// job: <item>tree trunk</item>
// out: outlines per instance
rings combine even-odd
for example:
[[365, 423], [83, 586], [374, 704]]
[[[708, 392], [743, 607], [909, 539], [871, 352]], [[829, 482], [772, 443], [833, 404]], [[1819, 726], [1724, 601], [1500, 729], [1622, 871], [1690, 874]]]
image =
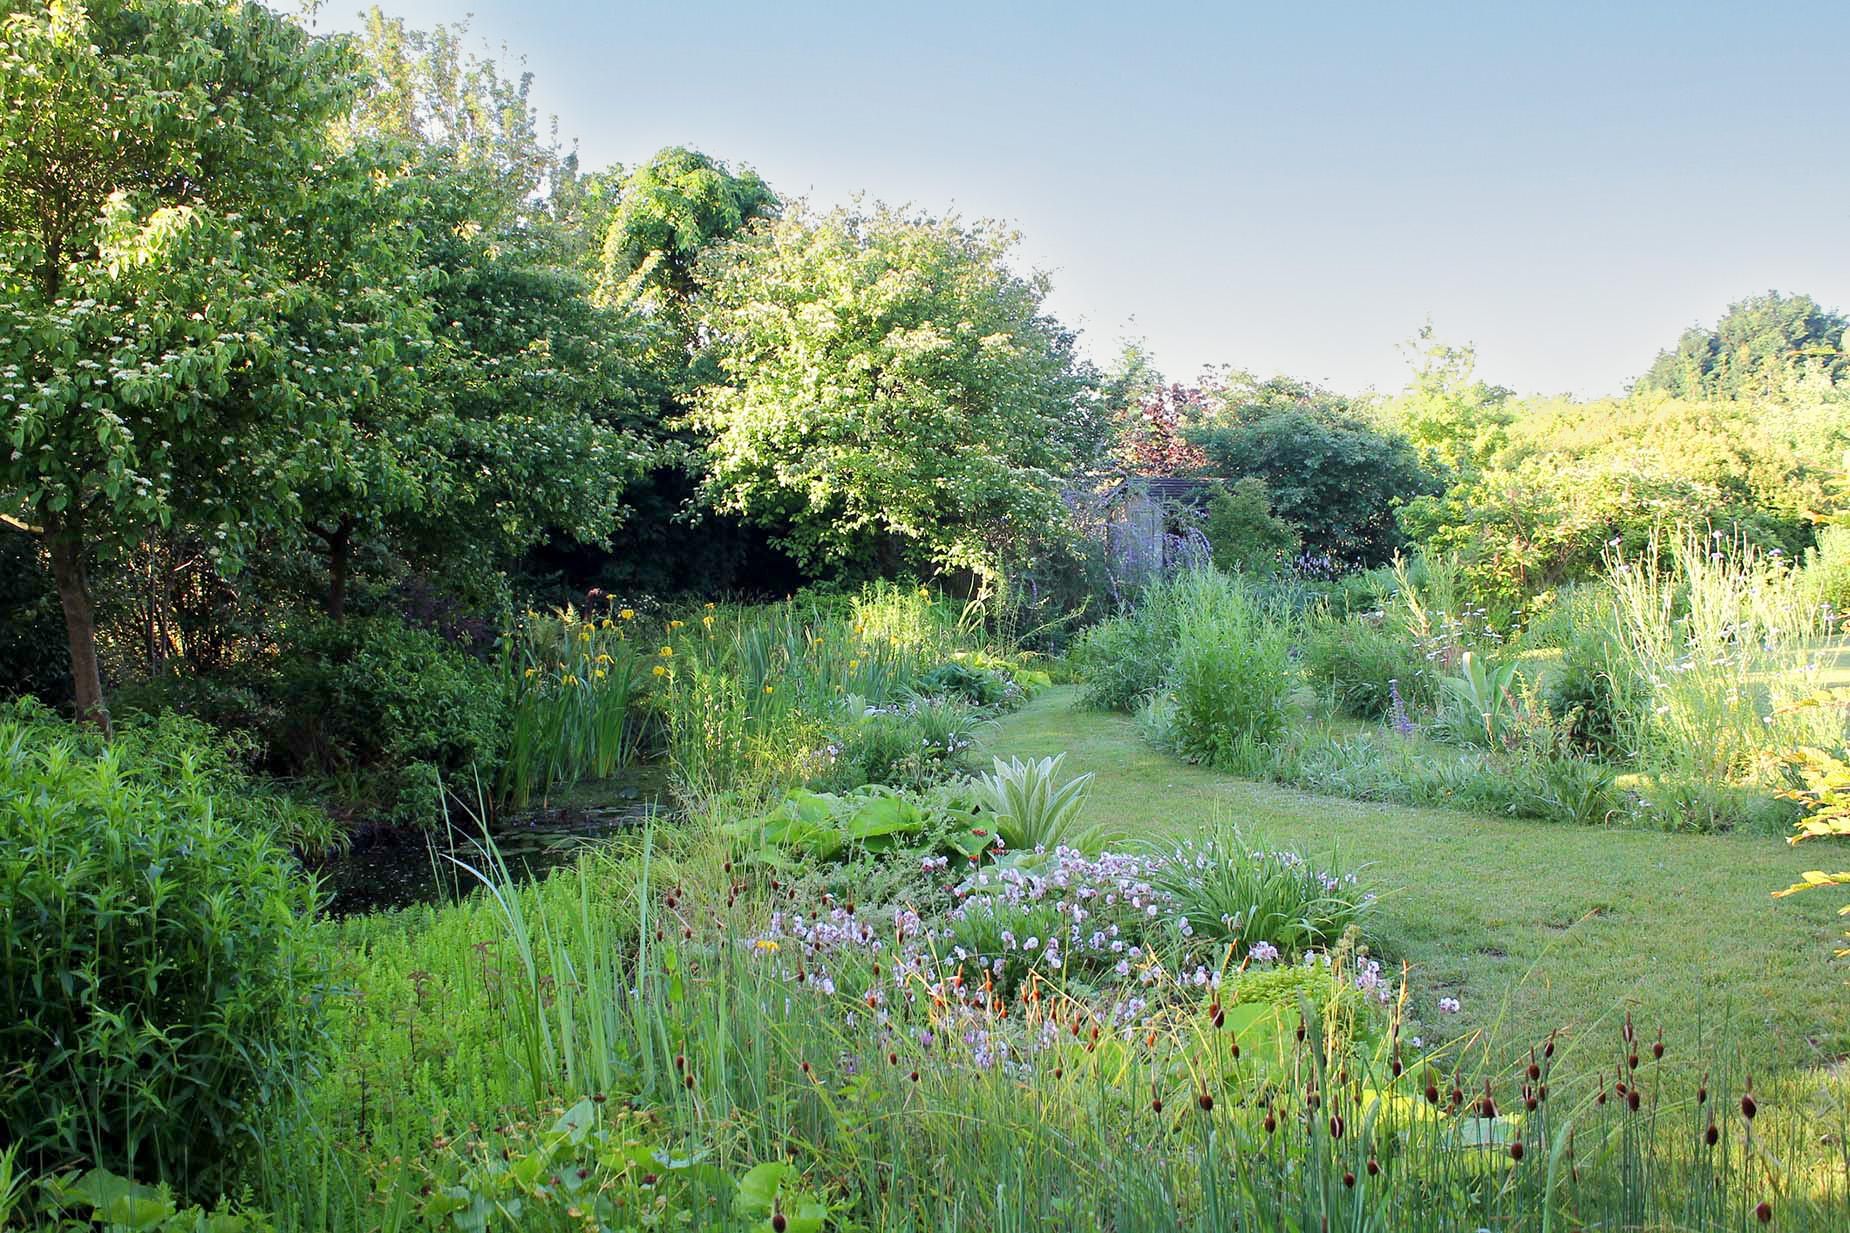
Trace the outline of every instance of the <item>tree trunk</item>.
[[312, 528], [326, 542], [328, 554], [329, 580], [326, 602], [327, 614], [338, 623], [344, 620], [350, 569], [352, 538], [354, 522], [350, 516], [342, 516], [333, 532], [327, 532], [318, 527]]
[[95, 613], [83, 561], [82, 532], [76, 528], [47, 526], [46, 539], [55, 583], [65, 619], [72, 673], [76, 714], [80, 722], [89, 723], [109, 733], [110, 723], [103, 696], [95, 644]]

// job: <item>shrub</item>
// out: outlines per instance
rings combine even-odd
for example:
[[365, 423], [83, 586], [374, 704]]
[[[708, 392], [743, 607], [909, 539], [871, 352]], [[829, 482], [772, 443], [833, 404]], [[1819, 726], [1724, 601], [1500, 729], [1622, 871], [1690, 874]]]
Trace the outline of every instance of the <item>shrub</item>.
[[811, 778], [816, 784], [838, 791], [871, 784], [921, 789], [953, 776], [965, 763], [965, 756], [986, 720], [960, 701], [914, 697], [906, 702], [883, 708], [864, 707], [857, 698], [850, 701], [851, 716], [827, 747], [828, 765]]
[[924, 696], [957, 698], [973, 706], [998, 707], [1019, 699], [1021, 689], [1003, 672], [977, 667], [951, 659], [921, 674], [915, 681], [913, 687], [916, 692]]
[[308, 950], [316, 895], [271, 834], [275, 814], [229, 770], [227, 757], [185, 726], [149, 731], [107, 746], [33, 705], [23, 704], [0, 714], [0, 1120], [35, 1169], [84, 1162], [139, 1177], [158, 1177], [194, 1194], [216, 1193], [225, 1167], [267, 1113], [288, 1096], [319, 1041], [320, 982]]
[[1081, 695], [1084, 704], [1106, 710], [1134, 711], [1147, 696], [1162, 687], [1172, 664], [1185, 594], [1200, 585], [1199, 578], [1214, 576], [1193, 571], [1153, 583], [1141, 592], [1129, 612], [1106, 620], [1087, 631], [1076, 643], [1071, 657], [1084, 682]]
[[1266, 482], [1256, 476], [1246, 476], [1229, 485], [1218, 486], [1209, 502], [1204, 526], [1214, 565], [1225, 572], [1272, 574], [1295, 555], [1300, 541], [1296, 529], [1273, 513]]
[[1307, 679], [1327, 691], [1344, 713], [1363, 719], [1384, 719], [1390, 715], [1396, 690], [1406, 707], [1425, 709], [1434, 701], [1434, 676], [1421, 652], [1399, 623], [1386, 618], [1371, 620], [1353, 619], [1337, 622], [1321, 622], [1312, 627], [1302, 643], [1300, 663]]
[[1167, 686], [1174, 705], [1167, 726], [1167, 742], [1181, 757], [1222, 767], [1250, 762], [1256, 750], [1274, 741], [1287, 727], [1286, 703], [1291, 686], [1286, 629], [1266, 616], [1235, 580], [1203, 574], [1194, 580], [1182, 603], [1175, 654]]
[[1142, 697], [1159, 688], [1168, 665], [1170, 642], [1169, 631], [1158, 631], [1149, 620], [1133, 614], [1111, 617], [1087, 630], [1075, 643], [1071, 658], [1082, 679], [1081, 698], [1086, 706], [1107, 710], [1132, 711]]
[[339, 622], [315, 621], [301, 628], [276, 662], [275, 686], [286, 707], [275, 744], [294, 773], [360, 773], [371, 781], [367, 795], [396, 825], [433, 826], [442, 818], [444, 785], [473, 802], [475, 783], [493, 784], [506, 739], [508, 698], [505, 685], [495, 669], [432, 632], [408, 626], [394, 617], [365, 617]]

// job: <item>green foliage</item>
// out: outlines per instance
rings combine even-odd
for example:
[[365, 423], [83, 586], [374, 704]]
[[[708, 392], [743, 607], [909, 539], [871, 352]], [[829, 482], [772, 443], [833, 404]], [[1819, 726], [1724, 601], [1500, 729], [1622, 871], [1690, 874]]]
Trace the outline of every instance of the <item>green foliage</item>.
[[1191, 578], [1180, 607], [1178, 636], [1166, 686], [1162, 741], [1183, 758], [1219, 766], [1245, 763], [1280, 736], [1287, 724], [1286, 702], [1292, 687], [1287, 629], [1266, 614], [1238, 580], [1215, 574], [1200, 574]]
[[993, 759], [993, 773], [982, 775], [978, 781], [985, 796], [993, 829], [1009, 851], [1036, 851], [1065, 847], [1096, 852], [1105, 838], [1096, 829], [1080, 825], [1079, 818], [1091, 775], [1082, 775], [1062, 782], [1059, 775], [1064, 754], [1035, 760]]
[[723, 249], [705, 268], [704, 324], [719, 344], [722, 379], [701, 391], [690, 422], [706, 438], [706, 496], [717, 507], [777, 529], [781, 544], [808, 568], [865, 562], [919, 563], [995, 572], [1012, 528], [1055, 524], [1064, 516], [1060, 490], [1092, 444], [1087, 378], [1070, 334], [1044, 312], [1045, 279], [1017, 277], [1005, 263], [1012, 238], [990, 226], [969, 227], [879, 209], [867, 214], [792, 215]]
[[1251, 844], [1236, 830], [1225, 830], [1198, 840], [1185, 841], [1157, 866], [1151, 883], [1171, 897], [1190, 926], [1196, 944], [1231, 947], [1235, 955], [1245, 957], [1261, 942], [1271, 949], [1272, 957], [1290, 959], [1335, 945], [1351, 928], [1360, 928], [1375, 898], [1360, 890], [1358, 876], [1333, 867], [1320, 869], [1295, 852], [1262, 849]]
[[1329, 692], [1343, 712], [1365, 720], [1390, 718], [1396, 690], [1408, 711], [1429, 708], [1436, 696], [1436, 676], [1422, 651], [1400, 621], [1383, 611], [1369, 616], [1312, 622], [1307, 628], [1300, 649], [1300, 665], [1306, 679]]
[[125, 1173], [168, 1180], [189, 1194], [213, 1194], [292, 1094], [320, 1044], [319, 1007], [324, 982], [308, 946], [316, 893], [276, 841], [274, 808], [227, 768], [227, 757], [184, 726], [151, 729], [106, 747], [27, 702], [0, 718], [0, 1118], [33, 1167], [83, 1161]]
[[1508, 443], [1507, 429], [1517, 415], [1510, 390], [1484, 383], [1475, 375], [1476, 357], [1473, 348], [1451, 346], [1439, 341], [1429, 323], [1407, 347], [1414, 370], [1408, 388], [1386, 408], [1384, 418], [1448, 475], [1469, 474], [1498, 453]]
[[303, 440], [319, 439], [348, 407], [393, 398], [416, 377], [404, 358], [422, 333], [422, 316], [403, 261], [410, 231], [393, 225], [369, 156], [330, 149], [327, 126], [353, 99], [355, 66], [341, 42], [315, 38], [260, 4], [109, 0], [98, 4], [11, 9], [0, 27], [0, 71], [13, 88], [0, 123], [0, 394], [7, 409], [0, 421], [0, 508], [43, 535], [66, 607], [77, 705], [87, 717], [103, 718], [87, 572], [177, 519], [208, 528], [207, 556], [229, 569], [262, 529], [288, 525], [299, 506]]
[[507, 684], [495, 669], [433, 632], [410, 626], [394, 617], [368, 617], [337, 621], [308, 619], [294, 629], [271, 669], [269, 686], [284, 706], [270, 739], [271, 754], [296, 773], [339, 775], [358, 773], [371, 781], [364, 795], [396, 825], [432, 828], [442, 823], [446, 791], [473, 806], [495, 780], [510, 734]]
[[84, 1172], [54, 1175], [41, 1180], [43, 1195], [38, 1227], [58, 1233], [76, 1233], [102, 1226], [112, 1233], [266, 1233], [274, 1227], [263, 1215], [237, 1211], [223, 1205], [209, 1212], [196, 1206], [182, 1206], [169, 1185], [147, 1186], [100, 1168], [93, 1168]]
[[1179, 633], [1184, 580], [1173, 578], [1156, 581], [1139, 594], [1129, 611], [1106, 619], [1086, 631], [1075, 643], [1069, 658], [1083, 680], [1083, 696], [1087, 704], [1104, 709], [1131, 711], [1165, 683]]
[[1265, 482], [1256, 476], [1246, 476], [1228, 485], [1218, 486], [1209, 502], [1204, 525], [1215, 566], [1227, 573], [1269, 574], [1276, 571], [1294, 555], [1300, 543], [1298, 534], [1287, 522], [1273, 514]]
[[1298, 531], [1305, 551], [1348, 565], [1376, 566], [1390, 559], [1403, 541], [1395, 513], [1403, 502], [1432, 490], [1435, 485], [1406, 439], [1381, 432], [1359, 418], [1346, 400], [1315, 387], [1256, 382], [1239, 373], [1212, 392], [1213, 409], [1191, 437], [1206, 455], [1214, 473], [1232, 477], [1254, 476], [1265, 483], [1272, 512]]
[[950, 660], [920, 674], [913, 687], [922, 695], [956, 697], [974, 706], [997, 707], [1019, 700], [1023, 691], [1004, 670], [979, 667], [960, 660]]
[[1644, 551], [1653, 534], [1682, 525], [1709, 526], [1795, 558], [1813, 536], [1808, 511], [1819, 506], [1824, 494], [1815, 474], [1750, 408], [1727, 404], [1684, 403], [1654, 396], [1586, 403], [1557, 402], [1529, 406], [1509, 425], [1506, 445], [1481, 468], [1461, 474], [1444, 495], [1416, 497], [1400, 513], [1401, 526], [1430, 556], [1457, 555], [1476, 601], [1505, 613], [1522, 609], [1539, 593], [1598, 574], [1607, 550], [1616, 547], [1631, 556]]
[[1489, 662], [1468, 650], [1462, 657], [1456, 673], [1438, 677], [1440, 697], [1439, 728], [1448, 738], [1462, 743], [1497, 745], [1508, 743], [1523, 715], [1522, 683], [1516, 662]]
[[1661, 352], [1638, 382], [1639, 390], [1661, 391], [1677, 397], [1739, 399], [1785, 392], [1812, 375], [1834, 382], [1850, 374], [1850, 356], [1846, 356], [1845, 339], [1850, 319], [1821, 307], [1808, 294], [1785, 295], [1772, 291], [1731, 304], [1713, 328], [1695, 326], [1685, 331], [1674, 348]]
[[869, 786], [843, 796], [798, 790], [791, 793], [766, 815], [727, 823], [723, 833], [767, 863], [786, 864], [782, 853], [792, 851], [823, 862], [854, 853], [887, 851], [920, 838], [932, 822], [927, 812], [909, 798], [884, 787]]
[[636, 304], [670, 316], [684, 330], [689, 304], [696, 290], [696, 268], [702, 253], [734, 236], [756, 221], [775, 218], [780, 211], [779, 199], [756, 173], [746, 168], [734, 175], [723, 163], [697, 151], [670, 146], [623, 179], [602, 247], [601, 293], [612, 301]]
[[525, 77], [511, 81], [494, 62], [462, 52], [463, 28], [441, 26], [423, 35], [373, 10], [360, 46], [373, 77], [346, 124], [346, 139], [391, 159], [392, 210], [420, 242], [406, 257], [436, 328], [421, 344], [417, 387], [353, 408], [326, 438], [309, 442], [318, 464], [303, 471], [304, 524], [312, 544], [328, 558], [330, 612], [340, 615], [347, 572], [368, 560], [361, 549], [381, 546], [430, 570], [455, 593], [482, 592], [503, 562], [551, 536], [601, 543], [626, 513], [629, 490], [649, 463], [655, 427], [649, 418], [661, 379], [651, 366], [652, 332], [622, 312], [593, 304], [584, 233], [598, 222], [595, 187], [538, 132]]

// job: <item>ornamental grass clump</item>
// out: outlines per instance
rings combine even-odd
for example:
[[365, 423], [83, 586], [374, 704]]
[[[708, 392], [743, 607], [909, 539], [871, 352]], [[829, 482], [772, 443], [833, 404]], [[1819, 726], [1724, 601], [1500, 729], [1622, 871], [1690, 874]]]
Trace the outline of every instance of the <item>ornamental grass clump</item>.
[[1786, 785], [1781, 756], [1792, 747], [1835, 745], [1844, 735], [1843, 717], [1830, 709], [1798, 706], [1822, 688], [1825, 640], [1832, 628], [1830, 614], [1807, 593], [1803, 577], [1744, 540], [1687, 530], [1668, 548], [1654, 535], [1643, 554], [1631, 560], [1613, 549], [1607, 560], [1610, 586], [1607, 677], [1619, 741], [1660, 784], [1659, 798], [1676, 806], [1667, 825], [1722, 830], [1753, 812], [1751, 798], [1727, 791], [1733, 787], [1776, 788]]
[[1358, 872], [1318, 868], [1298, 853], [1287, 850], [1267, 850], [1250, 844], [1234, 829], [1203, 840], [1183, 842], [1151, 865], [1151, 880], [1188, 927], [1189, 934], [1203, 942], [1224, 943], [1240, 955], [1256, 953], [1272, 958], [1333, 946], [1350, 929], [1362, 925], [1375, 904], [1375, 895], [1362, 889]]

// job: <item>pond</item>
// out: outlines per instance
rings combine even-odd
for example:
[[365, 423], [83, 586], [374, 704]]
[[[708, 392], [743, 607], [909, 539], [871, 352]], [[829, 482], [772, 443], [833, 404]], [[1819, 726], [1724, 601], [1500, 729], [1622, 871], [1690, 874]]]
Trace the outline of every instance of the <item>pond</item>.
[[[479, 881], [455, 859], [481, 869], [479, 854], [471, 840], [474, 823], [464, 822], [454, 835], [440, 828], [417, 833], [389, 827], [358, 834], [350, 848], [310, 865], [321, 880], [328, 915], [347, 916], [452, 900], [478, 889]], [[652, 817], [665, 813], [669, 794], [665, 775], [657, 768], [645, 766], [624, 771], [617, 779], [572, 786], [544, 806], [497, 820], [490, 831], [495, 845], [515, 880], [531, 880], [575, 859], [582, 847], [634, 833]]]

